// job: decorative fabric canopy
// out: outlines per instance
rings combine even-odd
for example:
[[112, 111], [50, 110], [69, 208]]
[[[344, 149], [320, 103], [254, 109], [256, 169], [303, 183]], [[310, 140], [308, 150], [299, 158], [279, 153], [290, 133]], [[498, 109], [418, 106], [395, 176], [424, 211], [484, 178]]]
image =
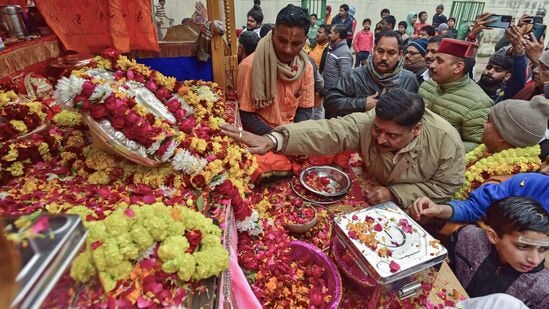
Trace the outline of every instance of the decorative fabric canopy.
[[72, 50], [81, 53], [98, 53], [111, 46], [119, 52], [128, 52], [132, 50], [150, 50], [159, 51], [158, 41], [152, 15], [152, 7], [151, 0], [93, 0], [71, 1], [37, 0], [36, 5], [50, 27], [59, 38], [67, 50]]

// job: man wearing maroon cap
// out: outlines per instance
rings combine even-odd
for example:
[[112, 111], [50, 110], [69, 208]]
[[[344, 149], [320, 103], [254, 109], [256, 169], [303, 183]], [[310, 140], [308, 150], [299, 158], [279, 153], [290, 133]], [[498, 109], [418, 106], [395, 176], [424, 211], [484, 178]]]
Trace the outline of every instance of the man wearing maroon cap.
[[493, 103], [483, 90], [469, 77], [468, 73], [476, 53], [477, 48], [473, 43], [449, 38], [444, 38], [440, 43], [434, 62], [429, 65], [431, 79], [424, 82], [419, 89], [420, 95], [424, 98], [427, 107], [450, 122], [460, 133], [467, 153], [482, 142], [483, 127]]

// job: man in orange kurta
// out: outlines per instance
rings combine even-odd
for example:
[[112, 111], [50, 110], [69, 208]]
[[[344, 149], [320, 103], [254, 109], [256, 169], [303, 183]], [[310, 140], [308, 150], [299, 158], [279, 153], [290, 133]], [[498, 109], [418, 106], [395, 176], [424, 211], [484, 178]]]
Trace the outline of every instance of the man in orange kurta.
[[306, 53], [301, 51], [306, 41], [309, 25], [309, 17], [307, 11], [294, 5], [288, 5], [279, 12], [275, 26], [259, 43], [255, 52], [240, 63], [237, 84], [240, 114], [243, 126], [246, 130], [259, 134], [269, 134], [273, 128], [279, 125], [311, 119], [314, 102], [314, 84], [313, 69]]

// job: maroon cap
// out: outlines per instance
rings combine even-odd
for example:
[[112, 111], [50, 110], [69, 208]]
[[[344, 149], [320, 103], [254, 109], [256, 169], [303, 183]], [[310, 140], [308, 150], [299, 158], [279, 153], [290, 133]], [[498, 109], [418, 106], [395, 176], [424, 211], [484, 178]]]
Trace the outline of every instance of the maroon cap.
[[443, 38], [439, 44], [438, 48], [437, 53], [443, 53], [451, 55], [462, 58], [475, 58], [478, 48], [476, 44], [466, 41], [448, 38]]

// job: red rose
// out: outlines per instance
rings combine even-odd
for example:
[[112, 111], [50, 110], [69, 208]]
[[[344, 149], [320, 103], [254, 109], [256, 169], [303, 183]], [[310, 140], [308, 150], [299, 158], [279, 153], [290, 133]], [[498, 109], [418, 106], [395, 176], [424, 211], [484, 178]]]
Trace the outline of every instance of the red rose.
[[140, 73], [136, 73], [135, 76], [135, 81], [142, 83], [144, 83], [145, 79], [145, 76]]
[[132, 111], [130, 111], [126, 117], [126, 120], [128, 124], [132, 125], [136, 123], [140, 120], [141, 117], [134, 112]]
[[116, 80], [119, 80], [124, 77], [124, 72], [120, 70], [116, 70], [118, 71], [115, 71], [114, 76]]
[[87, 80], [83, 83], [82, 88], [80, 95], [87, 97], [89, 97], [93, 94], [94, 90], [96, 87], [96, 85], [90, 81]]
[[89, 110], [89, 106], [90, 104], [88, 98], [84, 97], [85, 96], [77, 95], [73, 100], [74, 105], [77, 107], [79, 107], [85, 110]]
[[119, 105], [112, 111], [112, 115], [116, 117], [124, 117], [126, 114], [128, 110], [128, 107], [122, 104], [120, 105]]
[[179, 126], [180, 130], [187, 134], [191, 133], [193, 129], [196, 125], [196, 119], [192, 116], [189, 117], [183, 120]]
[[202, 239], [202, 234], [200, 230], [194, 230], [190, 231], [186, 231], [185, 235], [190, 245], [186, 252], [189, 253], [193, 253], [195, 249], [200, 243]]
[[108, 111], [113, 111], [116, 107], [117, 101], [116, 103], [117, 98], [113, 95], [110, 95], [105, 101], [104, 103]]
[[180, 109], [180, 104], [178, 100], [176, 99], [172, 99], [165, 104], [168, 109], [171, 113], [173, 113]]
[[117, 59], [119, 55], [117, 51], [113, 48], [106, 48], [101, 54], [101, 56], [108, 59], [113, 60]]
[[251, 215], [252, 211], [247, 202], [242, 201], [242, 200], [239, 195], [237, 199], [233, 199], [233, 209], [235, 217], [238, 220], [243, 220], [249, 216]]
[[120, 116], [118, 117], [114, 117], [111, 121], [112, 126], [116, 129], [121, 130], [125, 127], [125, 117]]
[[155, 92], [157, 91], [158, 87], [154, 81], [153, 80], [149, 80], [145, 85], [150, 91]]
[[90, 104], [89, 107], [90, 116], [94, 119], [97, 120], [99, 120], [104, 117], [108, 115], [108, 112], [104, 104]]
[[179, 109], [173, 113], [175, 118], [176, 118], [177, 123], [180, 123], [185, 118], [186, 112], [184, 109]]
[[191, 181], [196, 188], [201, 188], [205, 187], [206, 183], [204, 176], [199, 174], [199, 175], [194, 176]]
[[157, 98], [161, 100], [166, 99], [171, 95], [171, 93], [167, 88], [163, 87], [160, 87], [156, 93]]

